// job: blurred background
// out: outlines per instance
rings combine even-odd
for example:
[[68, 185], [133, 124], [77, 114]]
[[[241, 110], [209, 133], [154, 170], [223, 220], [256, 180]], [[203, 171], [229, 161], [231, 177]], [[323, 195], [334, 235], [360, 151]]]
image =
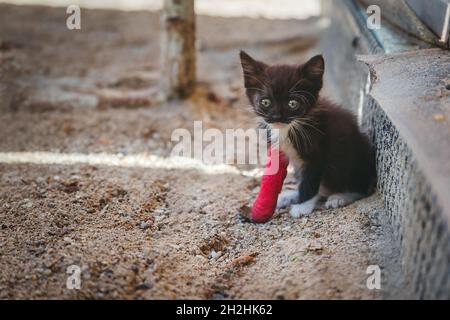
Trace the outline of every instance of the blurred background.
[[[264, 3], [256, 0], [246, 0], [248, 1], [236, 0], [225, 1], [217, 0], [199, 0], [195, 2], [195, 10], [197, 14], [226, 17], [244, 17], [282, 19], [296, 18], [300, 19], [320, 15], [321, 2], [317, 0], [303, 0], [301, 6], [298, 6], [298, 1], [290, 0], [286, 0], [280, 3], [279, 1], [269, 0]], [[40, 5], [66, 7], [73, 4], [88, 9], [110, 9], [126, 11], [146, 10], [151, 11], [161, 10], [163, 7], [163, 0], [132, 0], [128, 1], [120, 0], [105, 0], [107, 1], [95, 0], [91, 1], [83, 0], [68, 1], [64, 0], [39, 0], [35, 1], [31, 0], [8, 0], [0, 2], [21, 5]]]
[[[448, 298], [450, 294], [449, 213], [449, 108], [448, 1], [392, 0], [293, 1], [221, 0], [171, 1], [0, 0], [0, 298], [131, 299], [349, 299]], [[239, 211], [258, 195], [261, 167], [253, 165], [210, 165], [171, 157], [173, 131], [180, 128], [193, 132], [194, 121], [202, 121], [203, 129], [248, 129], [257, 126], [244, 92], [239, 49], [266, 63], [300, 64], [320, 52], [326, 60], [324, 95], [353, 112], [377, 149], [378, 192], [345, 208], [321, 211], [294, 221], [285, 210], [278, 210], [273, 220], [261, 226], [241, 220]], [[382, 269], [382, 289], [372, 290], [367, 287], [367, 266], [376, 265]], [[72, 265], [81, 268], [81, 289], [67, 288], [67, 268]], [[80, 5], [80, 30], [67, 27], [69, 5]], [[367, 10], [370, 4], [380, 8], [380, 26], [371, 30], [366, 22], [378, 11]], [[284, 188], [295, 188], [295, 180], [289, 175]]]

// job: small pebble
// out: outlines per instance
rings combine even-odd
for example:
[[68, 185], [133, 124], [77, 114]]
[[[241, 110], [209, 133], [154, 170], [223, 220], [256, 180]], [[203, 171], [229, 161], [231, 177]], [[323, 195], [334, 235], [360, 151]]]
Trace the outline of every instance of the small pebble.
[[36, 183], [40, 184], [44, 184], [46, 181], [46, 179], [42, 177], [38, 177], [37, 179], [36, 177]]
[[217, 252], [214, 250], [212, 250], [210, 254], [211, 259], [215, 259], [219, 258], [222, 254], [222, 252], [221, 251]]
[[144, 229], [148, 229], [152, 224], [152, 222], [150, 221], [142, 221], [140, 225], [140, 228], [146, 230]]
[[146, 283], [142, 283], [136, 286], [136, 290], [147, 290], [152, 288], [152, 286], [150, 284]]
[[155, 215], [156, 214], [162, 214], [166, 211], [165, 210], [161, 208], [158, 208], [153, 211]]
[[28, 209], [32, 208], [33, 204], [33, 202], [29, 199], [24, 199], [24, 201], [22, 205], [22, 207]]
[[47, 270], [43, 270], [45, 271], [43, 272], [45, 276], [50, 276], [52, 273], [53, 272], [49, 269], [45, 269]]
[[199, 254], [200, 255], [196, 255], [195, 257], [195, 261], [197, 264], [201, 264], [205, 263], [205, 260], [207, 260], [204, 256]]

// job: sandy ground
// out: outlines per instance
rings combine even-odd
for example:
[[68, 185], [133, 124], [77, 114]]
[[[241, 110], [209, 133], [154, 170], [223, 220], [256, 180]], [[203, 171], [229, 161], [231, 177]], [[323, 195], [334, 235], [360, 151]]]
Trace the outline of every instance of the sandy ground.
[[[377, 194], [341, 209], [320, 211], [307, 218], [294, 220], [284, 210], [277, 212], [273, 220], [263, 225], [251, 224], [240, 219], [239, 208], [253, 199], [258, 191], [258, 179], [240, 174], [208, 174], [195, 169], [175, 170], [78, 165], [3, 164], [0, 169], [0, 298], [88, 298], [155, 299], [206, 298], [301, 299], [318, 298], [349, 299], [398, 297], [401, 279], [396, 249]], [[159, 16], [151, 12], [83, 11], [83, 31], [70, 31], [65, 29], [65, 9], [0, 5], [0, 155], [14, 151], [45, 151], [60, 153], [152, 154], [167, 158], [172, 147], [170, 136], [174, 128], [192, 129], [194, 120], [202, 120], [205, 127], [226, 128], [248, 128], [254, 126], [253, 116], [247, 111], [242, 89], [237, 53], [241, 47], [270, 62], [300, 62], [313, 51], [318, 36], [315, 18], [304, 21], [198, 17], [199, 89], [189, 101], [166, 104], [155, 104], [149, 93], [156, 88], [159, 77], [158, 62]], [[379, 265], [382, 270], [382, 290], [368, 290], [366, 285], [368, 265]], [[82, 268], [80, 291], [66, 289], [66, 268], [76, 264]]]

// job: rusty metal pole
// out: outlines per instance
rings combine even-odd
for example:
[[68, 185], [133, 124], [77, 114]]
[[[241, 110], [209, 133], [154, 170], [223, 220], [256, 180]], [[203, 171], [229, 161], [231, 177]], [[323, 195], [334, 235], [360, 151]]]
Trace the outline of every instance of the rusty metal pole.
[[162, 93], [166, 100], [185, 98], [189, 96], [194, 90], [196, 79], [196, 61], [195, 38], [195, 23], [194, 0], [164, 0], [164, 5], [162, 19], [163, 26], [161, 43], [162, 65], [161, 83]]

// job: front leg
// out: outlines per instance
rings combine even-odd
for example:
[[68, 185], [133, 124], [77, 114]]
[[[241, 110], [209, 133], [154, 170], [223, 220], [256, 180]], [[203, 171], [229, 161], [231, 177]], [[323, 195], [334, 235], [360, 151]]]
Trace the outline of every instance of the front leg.
[[302, 173], [301, 181], [299, 187], [299, 200], [300, 204], [293, 205], [290, 210], [291, 216], [295, 218], [302, 216], [308, 215], [312, 213], [316, 207], [320, 199], [319, 193], [319, 189], [321, 177], [321, 172], [319, 168], [312, 166], [305, 166]]
[[318, 194], [321, 178], [321, 172], [320, 168], [313, 165], [304, 165], [301, 175], [299, 187], [299, 203], [302, 203], [312, 198]]
[[299, 196], [298, 189], [294, 189], [296, 190], [288, 190], [281, 193], [278, 198], [277, 203], [277, 208], [279, 209], [287, 207], [291, 205], [292, 204], [298, 203], [299, 199]]

